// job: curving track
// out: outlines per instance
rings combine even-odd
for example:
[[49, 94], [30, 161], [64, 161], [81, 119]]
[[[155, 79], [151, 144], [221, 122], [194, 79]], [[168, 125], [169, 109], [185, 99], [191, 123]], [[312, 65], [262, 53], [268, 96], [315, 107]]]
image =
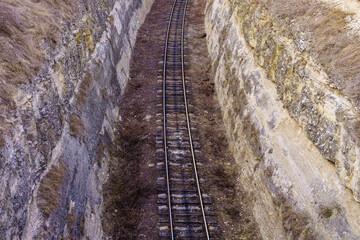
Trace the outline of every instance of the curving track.
[[209, 195], [202, 193], [201, 186], [206, 181], [198, 176], [198, 168], [202, 167], [201, 163], [197, 162], [197, 158], [201, 158], [200, 144], [197, 138], [193, 136], [196, 132], [195, 117], [192, 113], [192, 106], [188, 103], [191, 101], [190, 82], [185, 75], [186, 64], [185, 59], [185, 23], [188, 6], [188, 0], [174, 0], [169, 19], [165, 42], [162, 75], [159, 86], [158, 96], [161, 102], [158, 106], [158, 120], [159, 130], [157, 138], [157, 150], [158, 168], [162, 170], [163, 176], [158, 178], [159, 190], [158, 199], [159, 225], [159, 237], [167, 239], [214, 239], [216, 235], [216, 222], [213, 218], [212, 202]]

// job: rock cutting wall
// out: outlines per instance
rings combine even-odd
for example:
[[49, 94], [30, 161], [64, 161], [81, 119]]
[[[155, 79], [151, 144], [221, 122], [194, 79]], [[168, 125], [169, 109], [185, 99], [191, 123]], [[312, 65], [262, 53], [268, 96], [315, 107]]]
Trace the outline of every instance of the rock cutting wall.
[[[101, 216], [103, 198], [102, 193], [102, 184], [106, 181], [109, 156], [107, 149], [114, 139], [114, 127], [119, 115], [118, 104], [129, 79], [129, 63], [137, 32], [152, 4], [153, 0], [145, 0], [129, 1], [125, 0], [97, 1], [72, 1], [77, 13], [72, 22], [61, 21], [61, 34], [53, 50], [46, 49], [47, 53], [44, 58], [44, 62], [35, 77], [19, 84], [13, 92], [13, 98], [8, 100], [11, 104], [11, 109], [1, 113], [1, 117], [7, 116], [0, 130], [0, 182], [2, 187], [0, 191], [0, 239], [58, 239], [62, 236], [71, 239], [103, 239]], [[31, 4], [25, 1], [24, 6]]]
[[[254, 214], [265, 239], [360, 239], [360, 202], [360, 159], [358, 126], [359, 122], [359, 70], [353, 54], [360, 45], [356, 34], [352, 35], [347, 30], [356, 16], [342, 11], [324, 3], [309, 1], [298, 3], [294, 1], [265, 1], [209, 0], [206, 11], [206, 23], [208, 47], [213, 63], [217, 96], [221, 106], [231, 149], [242, 170], [241, 180], [252, 197]], [[346, 47], [352, 45], [352, 50]]]

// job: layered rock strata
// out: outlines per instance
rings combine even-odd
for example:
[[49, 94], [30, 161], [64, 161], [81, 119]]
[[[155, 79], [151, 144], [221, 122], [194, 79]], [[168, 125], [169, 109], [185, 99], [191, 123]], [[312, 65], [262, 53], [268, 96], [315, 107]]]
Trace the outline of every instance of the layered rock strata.
[[206, 11], [206, 23], [208, 47], [213, 63], [217, 96], [222, 108], [231, 150], [243, 171], [241, 181], [252, 196], [254, 214], [265, 239], [297, 239], [301, 238], [332, 239], [358, 239], [360, 235], [360, 221], [358, 217], [360, 210], [360, 197], [359, 104], [359, 71], [356, 53], [360, 47], [357, 34], [352, 34], [349, 27], [356, 16], [320, 2], [312, 1], [297, 3], [297, 1], [263, 1], [209, 0]]
[[[53, 49], [46, 49], [46, 54], [35, 77], [19, 83], [16, 88], [12, 88], [12, 97], [8, 99], [12, 107], [0, 114], [5, 120], [0, 129], [0, 182], [2, 187], [0, 191], [0, 239], [57, 239], [62, 236], [71, 239], [101, 239], [103, 235], [101, 222], [102, 198], [102, 185], [107, 179], [107, 163], [110, 159], [107, 149], [114, 140], [115, 123], [118, 119], [119, 111], [117, 107], [129, 79], [129, 64], [137, 32], [152, 4], [153, 0], [123, 1], [72, 1], [76, 15], [71, 22], [61, 21], [61, 31], [56, 35], [58, 39]], [[24, 5], [31, 4], [26, 1]]]

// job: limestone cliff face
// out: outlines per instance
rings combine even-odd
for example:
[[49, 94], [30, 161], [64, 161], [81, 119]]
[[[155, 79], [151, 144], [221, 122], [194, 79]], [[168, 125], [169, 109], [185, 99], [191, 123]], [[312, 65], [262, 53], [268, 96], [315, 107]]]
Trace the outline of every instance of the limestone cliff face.
[[[101, 239], [103, 235], [101, 222], [102, 194], [102, 186], [107, 176], [107, 163], [109, 159], [107, 148], [112, 143], [114, 136], [114, 127], [119, 115], [117, 106], [129, 79], [129, 63], [137, 31], [150, 8], [153, 0], [126, 1], [128, 0], [94, 1], [72, 1], [72, 13], [76, 13], [71, 22], [62, 19], [57, 41], [52, 49], [47, 49], [36, 76], [12, 88], [12, 99], [7, 99], [12, 107], [1, 113], [1, 117], [7, 116], [0, 127], [0, 182], [2, 187], [0, 191], [0, 239], [56, 239], [62, 236], [71, 239], [87, 238], [92, 239]], [[31, 4], [25, 1], [24, 6]], [[46, 49], [46, 43], [41, 45]]]
[[[360, 212], [360, 158], [358, 125], [359, 117], [359, 73], [357, 57], [352, 54], [359, 49], [358, 35], [352, 35], [346, 30], [351, 24], [352, 14], [341, 11], [323, 3], [312, 1], [297, 3], [297, 1], [261, 1], [209, 0], [206, 11], [206, 23], [208, 47], [213, 63], [217, 96], [223, 111], [223, 116], [231, 149], [238, 163], [243, 169], [241, 181], [253, 197], [253, 210], [265, 239], [297, 239], [301, 238], [340, 239], [360, 239], [360, 221], [358, 217]], [[352, 46], [352, 50], [346, 47]]]

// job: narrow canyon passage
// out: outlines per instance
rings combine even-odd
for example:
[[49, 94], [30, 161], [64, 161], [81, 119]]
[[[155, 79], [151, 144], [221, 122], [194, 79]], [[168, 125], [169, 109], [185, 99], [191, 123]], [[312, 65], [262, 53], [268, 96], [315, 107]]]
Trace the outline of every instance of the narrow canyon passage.
[[360, 0], [82, 0], [66, 1], [44, 0], [1, 0], [0, 5], [0, 185], [0, 240], [41, 239], [262, 239], [303, 239], [360, 240]]
[[[110, 164], [110, 176], [109, 181], [105, 188], [105, 205], [106, 219], [103, 229], [113, 237], [120, 239], [156, 239], [161, 238], [170, 239], [167, 215], [162, 215], [161, 210], [167, 203], [161, 199], [164, 194], [165, 169], [163, 159], [159, 155], [163, 155], [159, 148], [163, 143], [161, 139], [162, 127], [161, 103], [162, 73], [166, 32], [169, 16], [172, 6], [172, 1], [162, 0], [156, 0], [144, 23], [137, 34], [137, 38], [131, 62], [130, 80], [121, 102], [120, 111], [121, 121], [118, 127], [118, 145], [111, 156], [119, 160]], [[259, 231], [252, 215], [251, 204], [246, 193], [237, 180], [239, 172], [229, 152], [219, 107], [214, 97], [214, 85], [211, 67], [206, 46], [206, 36], [204, 28], [204, 17], [205, 1], [194, 0], [189, 3], [187, 13], [185, 31], [185, 71], [189, 93], [188, 97], [192, 119], [196, 117], [196, 121], [191, 120], [194, 137], [194, 141], [201, 146], [201, 150], [196, 150], [199, 176], [205, 203], [211, 202], [211, 216], [207, 216], [211, 239], [260, 239]], [[202, 233], [187, 236], [186, 231], [181, 233], [184, 239], [206, 239], [200, 237]], [[174, 229], [191, 228], [191, 220]], [[201, 225], [194, 225], [195, 232]]]

